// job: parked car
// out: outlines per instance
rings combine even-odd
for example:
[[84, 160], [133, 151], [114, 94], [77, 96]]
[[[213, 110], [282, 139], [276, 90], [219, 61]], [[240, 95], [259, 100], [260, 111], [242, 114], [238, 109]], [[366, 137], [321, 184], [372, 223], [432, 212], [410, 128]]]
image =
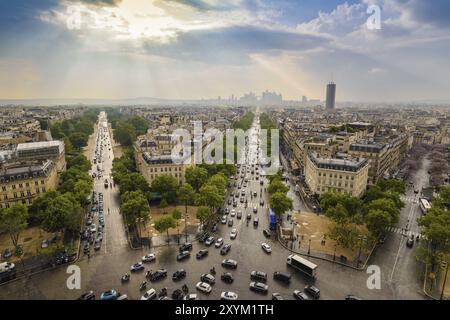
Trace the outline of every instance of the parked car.
[[272, 300], [284, 300], [284, 299], [281, 295], [280, 293], [272, 293]]
[[268, 292], [268, 285], [265, 284], [260, 282], [251, 282], [249, 286], [251, 291], [257, 292], [265, 294], [269, 293]]
[[201, 259], [207, 256], [208, 254], [208, 250], [204, 249], [202, 250], [201, 250], [196, 254], [196, 258], [199, 259]]
[[221, 222], [222, 224], [226, 224], [227, 222], [227, 217], [225, 214], [223, 217], [222, 215]]

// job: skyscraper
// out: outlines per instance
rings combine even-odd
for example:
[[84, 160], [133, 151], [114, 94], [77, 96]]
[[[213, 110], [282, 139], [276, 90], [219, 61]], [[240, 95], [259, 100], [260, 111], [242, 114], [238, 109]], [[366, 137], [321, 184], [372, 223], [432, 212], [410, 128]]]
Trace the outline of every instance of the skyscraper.
[[331, 110], [335, 109], [336, 88], [336, 84], [334, 82], [330, 82], [327, 86], [326, 97], [326, 108]]

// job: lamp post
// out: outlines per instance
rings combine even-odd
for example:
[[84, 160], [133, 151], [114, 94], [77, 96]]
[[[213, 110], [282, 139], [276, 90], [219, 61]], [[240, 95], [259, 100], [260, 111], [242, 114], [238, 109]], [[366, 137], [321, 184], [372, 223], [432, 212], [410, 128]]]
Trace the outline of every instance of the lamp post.
[[359, 251], [357, 261], [357, 269], [359, 266], [361, 253], [362, 249], [362, 245], [364, 237], [362, 236], [359, 237], [360, 242]]
[[309, 239], [308, 253], [308, 255], [310, 255], [311, 241], [311, 239]]

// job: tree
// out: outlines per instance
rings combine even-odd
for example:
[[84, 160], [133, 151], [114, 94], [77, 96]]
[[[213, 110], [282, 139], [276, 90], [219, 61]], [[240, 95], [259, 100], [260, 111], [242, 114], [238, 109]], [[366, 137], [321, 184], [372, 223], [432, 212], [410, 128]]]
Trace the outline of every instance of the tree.
[[221, 206], [224, 200], [224, 197], [221, 193], [217, 188], [216, 186], [212, 185], [206, 185], [202, 187], [201, 187], [197, 200], [197, 204], [199, 205], [206, 206], [213, 210]]
[[194, 204], [195, 193], [194, 189], [192, 187], [189, 183], [186, 183], [180, 188], [179, 193], [179, 200], [185, 207], [185, 230], [186, 242], [188, 237], [187, 232], [187, 225], [188, 205]]
[[46, 211], [50, 204], [49, 204], [51, 200], [59, 196], [60, 194], [58, 191], [54, 190], [50, 190], [42, 195], [42, 196], [33, 201], [32, 205], [30, 206], [28, 210], [29, 212], [29, 216], [30, 224], [37, 223], [41, 221], [43, 217], [43, 213]]
[[328, 230], [327, 235], [330, 239], [335, 240], [338, 245], [344, 248], [355, 249], [358, 242], [359, 234], [358, 230], [355, 224], [351, 223], [347, 221], [340, 222], [342, 223], [333, 222], [330, 226]]
[[215, 186], [221, 195], [221, 196], [225, 197], [227, 189], [228, 178], [222, 173], [218, 173], [209, 178], [207, 182], [207, 185], [210, 185]]
[[137, 135], [141, 135], [146, 133], [148, 129], [148, 121], [143, 118], [139, 116], [133, 116], [129, 121], [131, 124], [135, 129]]
[[119, 142], [122, 146], [131, 146], [134, 142], [136, 139], [137, 133], [136, 135], [136, 130], [133, 125], [129, 123], [124, 121], [120, 121], [117, 125], [117, 127], [114, 131], [113, 136], [114, 134], [114, 139]]
[[47, 209], [43, 212], [42, 217], [42, 228], [48, 232], [63, 232], [66, 230], [73, 230], [77, 229], [80, 225], [81, 220], [82, 216], [81, 209], [75, 198], [69, 192], [64, 194], [60, 195], [50, 201]]
[[197, 219], [199, 219], [202, 226], [203, 226], [205, 222], [206, 222], [211, 218], [212, 214], [212, 213], [211, 209], [205, 206], [201, 206], [197, 209], [197, 213], [196, 215]]
[[86, 146], [87, 145], [88, 137], [85, 133], [81, 132], [75, 132], [71, 134], [70, 133], [69, 139], [74, 148], [80, 149]]
[[153, 192], [159, 193], [162, 197], [164, 199], [169, 203], [174, 203], [176, 200], [179, 188], [179, 184], [177, 179], [171, 175], [162, 174], [156, 177], [152, 182], [151, 187]]
[[67, 162], [67, 169], [74, 167], [82, 171], [88, 172], [91, 168], [91, 164], [89, 160], [82, 154], [81, 153], [75, 156], [68, 157]]
[[118, 179], [120, 180], [116, 180], [116, 177], [113, 177], [115, 181], [119, 184], [120, 194], [124, 194], [131, 191], [140, 191], [144, 194], [148, 193], [149, 189], [150, 189], [148, 184], [144, 177], [140, 174], [136, 172], [131, 172], [133, 173], [127, 173], [123, 175]]
[[[122, 203], [121, 210], [127, 224], [130, 225], [136, 225], [137, 221], [144, 223], [144, 226], [148, 222], [149, 218], [149, 214], [150, 208], [147, 200], [144, 194], [140, 191], [132, 191], [125, 193], [122, 197]], [[139, 230], [139, 228], [136, 229]]]
[[182, 217], [182, 213], [176, 208], [174, 208], [171, 214], [173, 218], [174, 218], [176, 222], [176, 226], [178, 231], [178, 242], [180, 237], [179, 226], [179, 221]]
[[400, 215], [399, 211], [395, 205], [394, 201], [390, 199], [377, 199], [367, 204], [367, 212], [369, 212], [372, 210], [380, 210], [385, 212], [389, 214], [391, 222], [392, 223], [397, 223], [399, 219], [399, 215]]
[[406, 185], [404, 181], [399, 179], [381, 179], [377, 184], [378, 187], [382, 190], [386, 192], [386, 191], [390, 191], [402, 194], [404, 193], [406, 189]]
[[289, 187], [284, 184], [281, 180], [277, 178], [278, 179], [273, 179], [269, 185], [267, 191], [268, 189], [269, 194], [273, 194], [277, 192], [280, 192], [285, 194], [289, 191]]
[[[159, 206], [161, 209], [166, 209], [169, 205], [166, 199], [162, 199], [162, 200], [159, 205]], [[166, 214], [165, 210], [164, 210], [164, 214]]]
[[84, 180], [80, 180], [76, 182], [75, 183], [74, 188], [73, 193], [74, 191], [74, 195], [78, 202], [82, 205], [87, 205], [88, 203], [88, 198], [91, 192], [92, 188], [92, 182]]
[[19, 203], [20, 204], [15, 204], [11, 207], [0, 211], [0, 233], [8, 233], [17, 253], [19, 250], [19, 238], [20, 234], [27, 226], [28, 214], [28, 210], [26, 206]]
[[159, 232], [167, 232], [167, 238], [169, 244], [169, 229], [171, 228], [175, 228], [176, 226], [176, 222], [174, 218], [170, 215], [166, 216], [164, 216], [159, 219], [155, 222], [155, 229]]
[[188, 167], [185, 172], [185, 176], [186, 182], [190, 184], [193, 188], [196, 191], [200, 191], [199, 190], [206, 182], [208, 178], [208, 171], [205, 169], [201, 167]]
[[283, 193], [279, 192], [277, 192], [270, 196], [269, 202], [272, 209], [276, 216], [280, 219], [285, 212], [293, 209], [293, 201], [288, 196]]
[[365, 218], [365, 223], [367, 228], [372, 235], [377, 238], [383, 234], [389, 226], [393, 224], [392, 218], [389, 212], [378, 209], [373, 209], [368, 212]]

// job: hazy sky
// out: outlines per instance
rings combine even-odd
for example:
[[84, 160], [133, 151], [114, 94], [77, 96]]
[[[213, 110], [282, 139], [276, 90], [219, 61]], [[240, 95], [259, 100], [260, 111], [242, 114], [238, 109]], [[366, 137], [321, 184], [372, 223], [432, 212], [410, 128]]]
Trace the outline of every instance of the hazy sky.
[[[1, 0], [0, 5], [0, 99], [53, 98], [121, 98], [144, 97], [173, 98], [205, 98], [226, 97], [252, 91], [259, 94], [266, 89], [282, 93], [285, 99], [301, 99], [301, 95], [324, 100], [326, 83], [333, 77], [338, 86], [337, 100], [380, 101], [437, 99], [450, 99], [450, 0], [298, 0], [25, 0]], [[381, 7], [381, 30], [370, 30], [365, 23], [369, 17], [367, 10], [372, 3]]]

